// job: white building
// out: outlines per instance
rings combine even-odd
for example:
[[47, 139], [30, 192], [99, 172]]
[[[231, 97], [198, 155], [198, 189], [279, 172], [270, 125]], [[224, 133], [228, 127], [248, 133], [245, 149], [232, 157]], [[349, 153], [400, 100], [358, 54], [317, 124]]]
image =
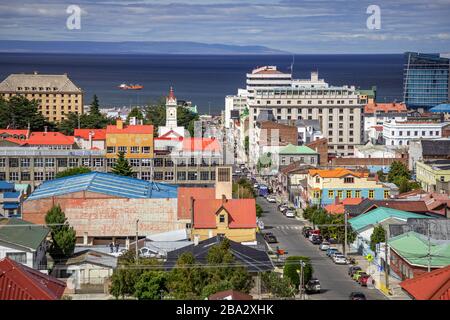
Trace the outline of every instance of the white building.
[[20, 219], [12, 218], [2, 218], [0, 221], [0, 260], [7, 257], [17, 262], [37, 270], [46, 270], [47, 268], [46, 256], [47, 246], [47, 237], [51, 231], [47, 227], [38, 226]]
[[185, 137], [184, 127], [179, 127], [177, 124], [177, 100], [174, 93], [172, 86], [170, 89], [169, 96], [166, 97], [166, 122], [165, 126], [158, 127], [158, 136], [166, 136], [170, 133], [174, 133], [174, 136], [178, 136]]
[[424, 139], [438, 139], [442, 137], [442, 129], [447, 123], [430, 122], [408, 121], [403, 121], [399, 122], [395, 121], [389, 121], [384, 123], [383, 128], [383, 137], [385, 141], [385, 145], [389, 147], [408, 146], [411, 140]]
[[329, 151], [341, 156], [350, 156], [354, 154], [354, 146], [361, 144], [363, 138], [362, 115], [363, 105], [358, 103], [358, 94], [354, 86], [330, 86], [323, 79], [319, 79], [317, 72], [312, 72], [309, 80], [288, 80], [290, 74], [285, 74], [284, 86], [260, 86], [249, 89], [248, 103], [249, 107], [249, 130], [250, 148], [256, 144], [254, 132], [259, 113], [263, 110], [271, 110], [276, 121], [291, 120], [318, 120], [321, 125], [322, 136], [328, 137]]
[[235, 120], [240, 116], [247, 106], [247, 98], [248, 92], [244, 89], [238, 89], [237, 95], [230, 95], [225, 97], [225, 106], [224, 123], [224, 127], [228, 129], [232, 126], [234, 120]]
[[355, 158], [395, 158], [396, 156], [395, 152], [392, 150], [388, 149], [383, 145], [375, 145], [370, 142], [369, 141], [366, 145], [356, 146], [355, 149]]

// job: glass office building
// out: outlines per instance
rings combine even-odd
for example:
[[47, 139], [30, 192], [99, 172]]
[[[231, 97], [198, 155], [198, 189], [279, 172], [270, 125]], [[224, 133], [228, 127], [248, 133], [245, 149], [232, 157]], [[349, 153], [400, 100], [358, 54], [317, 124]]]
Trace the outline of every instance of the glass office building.
[[408, 52], [405, 55], [404, 82], [404, 100], [408, 108], [429, 108], [449, 100], [449, 59], [443, 57], [438, 54], [428, 54]]

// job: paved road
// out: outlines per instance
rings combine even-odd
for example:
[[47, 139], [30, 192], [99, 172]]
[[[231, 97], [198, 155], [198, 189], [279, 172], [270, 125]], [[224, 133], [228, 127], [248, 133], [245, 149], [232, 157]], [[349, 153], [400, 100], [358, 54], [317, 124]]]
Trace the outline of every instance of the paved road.
[[287, 251], [287, 255], [300, 255], [310, 257], [314, 271], [314, 277], [319, 278], [323, 292], [319, 294], [308, 295], [310, 300], [348, 300], [349, 294], [353, 291], [359, 291], [364, 293], [369, 300], [375, 300], [386, 299], [385, 296], [376, 289], [368, 289], [359, 285], [347, 275], [348, 265], [336, 265], [322, 252], [314, 245], [309, 242], [301, 233], [303, 222], [292, 218], [287, 218], [278, 211], [277, 204], [269, 203], [264, 199], [258, 196], [257, 201], [264, 209], [262, 220], [264, 221], [265, 231], [272, 232], [277, 238], [279, 243], [270, 245], [274, 250], [276, 246]]

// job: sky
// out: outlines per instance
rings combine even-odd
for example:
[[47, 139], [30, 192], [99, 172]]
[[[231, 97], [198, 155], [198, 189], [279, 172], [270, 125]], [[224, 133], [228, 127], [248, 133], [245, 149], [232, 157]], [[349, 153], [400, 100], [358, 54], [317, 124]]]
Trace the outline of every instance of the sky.
[[[402, 53], [406, 51], [433, 52], [450, 52], [450, 0], [370, 0], [336, 0], [332, 1], [312, 0], [308, 1], [292, 0], [127, 0], [120, 1], [106, 0], [63, 0], [55, 1], [15, 0], [0, 3], [0, 40], [28, 40], [143, 41], [186, 41], [240, 45], [260, 45], [300, 54], [321, 53]], [[69, 5], [77, 5], [81, 10], [81, 29], [70, 30], [65, 26], [69, 14], [65, 11]], [[368, 29], [366, 22], [370, 15], [366, 11], [371, 4], [380, 7], [380, 29]]]

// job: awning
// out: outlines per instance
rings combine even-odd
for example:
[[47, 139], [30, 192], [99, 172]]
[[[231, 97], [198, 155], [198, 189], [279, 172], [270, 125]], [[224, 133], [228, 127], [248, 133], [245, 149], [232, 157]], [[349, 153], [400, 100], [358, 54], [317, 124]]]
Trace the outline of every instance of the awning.
[[3, 209], [7, 210], [18, 209], [19, 207], [19, 203], [4, 203], [3, 205]]

